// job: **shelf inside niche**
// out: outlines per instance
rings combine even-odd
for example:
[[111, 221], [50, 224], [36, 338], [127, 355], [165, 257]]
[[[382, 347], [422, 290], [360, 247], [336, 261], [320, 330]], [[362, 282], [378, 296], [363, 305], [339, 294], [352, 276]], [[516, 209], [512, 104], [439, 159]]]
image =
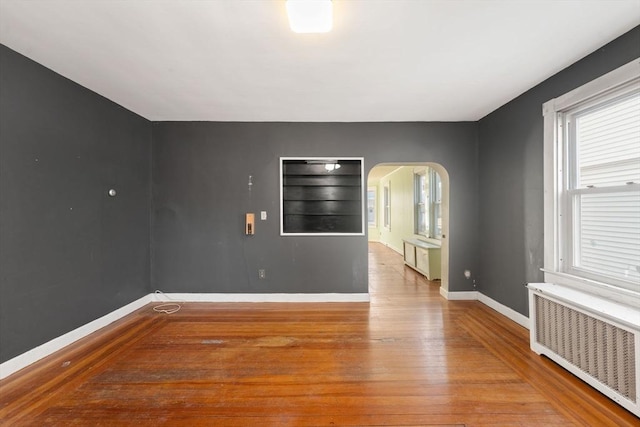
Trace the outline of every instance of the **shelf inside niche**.
[[281, 172], [282, 198], [281, 202], [282, 216], [281, 230], [283, 235], [292, 234], [364, 234], [363, 215], [363, 172], [361, 158], [333, 158], [329, 159], [307, 158], [282, 158], [281, 163]]

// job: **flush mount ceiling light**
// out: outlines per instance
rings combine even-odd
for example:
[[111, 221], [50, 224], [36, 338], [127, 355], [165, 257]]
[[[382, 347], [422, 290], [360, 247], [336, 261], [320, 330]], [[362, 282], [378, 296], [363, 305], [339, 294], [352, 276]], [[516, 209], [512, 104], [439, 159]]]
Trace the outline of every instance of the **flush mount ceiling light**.
[[322, 33], [330, 31], [332, 27], [332, 0], [287, 0], [286, 5], [291, 30], [297, 33]]

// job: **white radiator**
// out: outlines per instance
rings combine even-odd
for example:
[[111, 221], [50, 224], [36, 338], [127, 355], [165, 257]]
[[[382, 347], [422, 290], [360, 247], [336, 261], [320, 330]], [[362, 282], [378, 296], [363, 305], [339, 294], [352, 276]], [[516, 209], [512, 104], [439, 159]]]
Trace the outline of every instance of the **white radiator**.
[[636, 415], [640, 416], [640, 321], [640, 309], [617, 303], [573, 289], [546, 283], [527, 284], [529, 291], [531, 349], [535, 352], [546, 356], [562, 366]]

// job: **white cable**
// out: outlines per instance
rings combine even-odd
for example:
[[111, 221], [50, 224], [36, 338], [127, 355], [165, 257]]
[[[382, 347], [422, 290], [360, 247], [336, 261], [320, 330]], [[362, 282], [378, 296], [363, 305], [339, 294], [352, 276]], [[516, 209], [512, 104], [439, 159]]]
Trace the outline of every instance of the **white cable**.
[[[171, 314], [178, 312], [181, 309], [182, 305], [175, 302], [165, 303], [153, 307], [153, 310], [160, 313]], [[161, 291], [156, 289], [155, 294], [159, 294], [168, 299], [173, 300]], [[178, 301], [181, 302], [186, 302], [184, 301]]]

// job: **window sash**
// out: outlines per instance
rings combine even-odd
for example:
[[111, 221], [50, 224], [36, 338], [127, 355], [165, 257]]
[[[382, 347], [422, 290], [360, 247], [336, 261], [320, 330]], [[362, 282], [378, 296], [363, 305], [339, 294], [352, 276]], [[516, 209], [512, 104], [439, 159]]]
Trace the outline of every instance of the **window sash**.
[[[560, 271], [573, 275], [636, 291], [640, 290], [640, 194], [640, 125], [636, 117], [640, 107], [640, 90], [629, 85], [559, 113], [557, 123], [559, 144], [557, 173], [559, 189], [557, 217], [559, 221], [558, 264]], [[592, 126], [589, 133], [580, 128], [580, 119], [606, 119], [607, 114], [610, 121], [608, 127]], [[580, 152], [587, 144], [581, 145], [584, 134], [591, 137], [594, 132], [601, 132], [600, 139], [587, 148], [592, 151], [581, 159]], [[611, 139], [602, 138], [603, 130], [609, 133], [603, 134]], [[626, 117], [617, 117], [621, 111]]]
[[640, 182], [640, 89], [632, 86], [611, 93], [606, 96], [577, 107], [562, 114], [566, 134], [564, 138], [566, 147], [568, 164], [566, 165], [569, 172], [566, 184], [569, 189], [623, 185], [628, 182]]
[[377, 192], [375, 187], [369, 187], [367, 191], [367, 219], [368, 227], [376, 227], [377, 223], [377, 211], [376, 207], [377, 201]]
[[431, 229], [435, 238], [441, 238], [442, 234], [442, 225], [441, 204], [442, 198], [441, 185], [442, 187], [440, 176], [436, 171], [432, 169], [431, 172], [430, 187], [431, 201], [430, 207]]
[[637, 213], [640, 209], [640, 184], [603, 188], [587, 188], [566, 191], [564, 201], [564, 225], [565, 237], [560, 240], [564, 242], [564, 255], [561, 259], [561, 270], [568, 273], [630, 289], [639, 290], [640, 278], [640, 217]]
[[415, 220], [415, 234], [422, 235], [426, 237], [430, 237], [430, 216], [428, 186], [428, 174], [424, 171], [414, 173], [414, 186]]
[[429, 238], [439, 239], [442, 235], [442, 188], [441, 179], [437, 171], [432, 168], [428, 167], [414, 172], [414, 233]]
[[383, 208], [384, 210], [383, 224], [386, 229], [390, 229], [390, 182], [388, 185], [384, 186], [383, 191]]

